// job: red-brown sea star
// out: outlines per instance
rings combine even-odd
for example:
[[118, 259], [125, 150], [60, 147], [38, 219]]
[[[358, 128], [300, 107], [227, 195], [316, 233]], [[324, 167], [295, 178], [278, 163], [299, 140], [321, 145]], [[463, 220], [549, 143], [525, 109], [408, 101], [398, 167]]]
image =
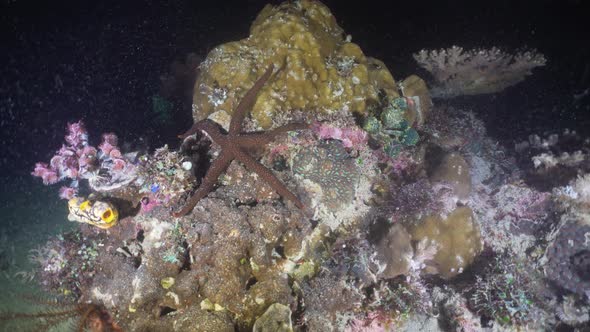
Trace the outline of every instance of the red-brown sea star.
[[273, 72], [272, 64], [263, 75], [257, 80], [253, 86], [245, 95], [233, 113], [228, 133], [224, 133], [221, 127], [216, 123], [208, 119], [197, 122], [186, 132], [178, 137], [184, 138], [200, 131], [204, 132], [216, 143], [221, 147], [221, 152], [211, 165], [199, 187], [181, 210], [173, 213], [173, 217], [182, 217], [191, 211], [201, 199], [205, 197], [214, 187], [219, 177], [228, 167], [234, 159], [242, 162], [247, 169], [256, 173], [284, 198], [293, 202], [298, 208], [303, 209], [304, 205], [271, 171], [245, 152], [249, 148], [260, 147], [266, 145], [278, 135], [290, 131], [306, 129], [310, 126], [304, 123], [293, 123], [265, 132], [241, 133], [243, 120], [256, 101], [256, 96]]

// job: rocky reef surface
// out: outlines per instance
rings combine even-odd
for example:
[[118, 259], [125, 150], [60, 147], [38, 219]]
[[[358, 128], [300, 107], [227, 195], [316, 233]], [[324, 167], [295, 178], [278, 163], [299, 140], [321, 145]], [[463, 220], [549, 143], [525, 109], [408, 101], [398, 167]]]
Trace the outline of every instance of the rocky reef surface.
[[[78, 200], [70, 209], [78, 214], [79, 230], [53, 239], [30, 257], [40, 265], [36, 275], [44, 288], [99, 307], [110, 315], [108, 327], [131, 331], [416, 331], [539, 330], [588, 326], [590, 287], [590, 176], [584, 175], [588, 152], [580, 142], [576, 163], [570, 162], [574, 152], [561, 158], [550, 151], [558, 142], [543, 145], [540, 137], [518, 147], [519, 156], [488, 138], [483, 124], [473, 113], [452, 107], [452, 102], [433, 106], [425, 82], [415, 74], [397, 83], [382, 61], [365, 56], [337, 24], [329, 9], [318, 1], [303, 0], [265, 7], [254, 21], [248, 38], [225, 43], [212, 50], [201, 64], [194, 91], [193, 117], [196, 122], [208, 119], [227, 129], [238, 103], [271, 64], [276, 68], [257, 96], [246, 125], [250, 131], [275, 128], [293, 122], [310, 124], [308, 129], [281, 133], [253, 156], [304, 203], [300, 209], [275, 192], [272, 182], [235, 160], [219, 178], [216, 187], [187, 214], [177, 218], [172, 215], [202, 182], [211, 160], [224, 152], [200, 132], [186, 138], [178, 152], [164, 147], [146, 156], [109, 155], [116, 143], [94, 149], [95, 159], [77, 156], [95, 190], [87, 201]], [[550, 188], [534, 185], [552, 174], [546, 167], [568, 167], [570, 176]], [[51, 162], [35, 174], [52, 183], [72, 175]], [[100, 214], [93, 220], [83, 211], [103, 201], [117, 216]], [[535, 166], [521, 151], [545, 151]], [[101, 173], [88, 166], [99, 160]]]

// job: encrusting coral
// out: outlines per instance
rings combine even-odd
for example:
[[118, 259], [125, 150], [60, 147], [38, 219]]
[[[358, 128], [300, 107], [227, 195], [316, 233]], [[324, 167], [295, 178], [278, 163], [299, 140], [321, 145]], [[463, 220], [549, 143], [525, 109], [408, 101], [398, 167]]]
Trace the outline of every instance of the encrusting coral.
[[302, 148], [300, 152], [296, 153], [292, 162], [292, 168], [294, 173], [319, 185], [321, 189], [322, 202], [331, 210], [336, 210], [343, 205], [350, 204], [355, 194], [355, 189], [360, 176], [358, 167], [355, 160], [349, 156], [339, 141], [334, 140], [330, 140], [320, 144], [319, 146], [307, 147]]

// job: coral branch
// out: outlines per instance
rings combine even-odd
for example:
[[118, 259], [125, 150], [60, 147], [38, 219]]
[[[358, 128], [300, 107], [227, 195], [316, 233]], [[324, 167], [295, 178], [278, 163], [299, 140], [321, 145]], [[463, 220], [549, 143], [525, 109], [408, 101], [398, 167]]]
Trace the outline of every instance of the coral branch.
[[545, 65], [546, 61], [544, 56], [534, 51], [527, 51], [514, 55], [503, 52], [497, 48], [464, 51], [462, 47], [454, 46], [448, 49], [434, 50], [423, 50], [413, 55], [418, 64], [432, 74], [435, 80], [435, 84], [430, 91], [432, 96], [440, 98], [450, 98], [461, 95], [471, 95], [495, 93], [522, 81], [530, 74], [533, 68]]
[[51, 159], [49, 164], [40, 162], [36, 164], [32, 175], [42, 178], [44, 184], [49, 185], [68, 179], [72, 180], [69, 186], [60, 188], [60, 198], [69, 199], [77, 194], [80, 179], [87, 179], [92, 189], [96, 191], [107, 191], [115, 189], [127, 184], [134, 180], [136, 176], [135, 167], [127, 158], [123, 156], [117, 145], [118, 141], [117, 136], [112, 133], [103, 134], [102, 143], [96, 148], [88, 144], [88, 134], [82, 120], [68, 125], [68, 132], [65, 138], [66, 143], [56, 153]]

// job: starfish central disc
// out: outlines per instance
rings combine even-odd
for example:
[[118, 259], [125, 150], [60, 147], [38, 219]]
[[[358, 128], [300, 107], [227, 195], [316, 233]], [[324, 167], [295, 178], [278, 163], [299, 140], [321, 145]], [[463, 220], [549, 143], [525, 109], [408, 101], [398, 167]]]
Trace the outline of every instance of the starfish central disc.
[[197, 122], [186, 132], [178, 137], [185, 138], [199, 131], [206, 133], [211, 139], [221, 147], [221, 154], [213, 161], [200, 186], [190, 198], [181, 210], [172, 214], [176, 217], [181, 217], [191, 212], [198, 202], [213, 190], [218, 179], [226, 170], [234, 159], [242, 162], [247, 169], [257, 174], [275, 190], [281, 196], [293, 202], [298, 208], [303, 209], [304, 205], [270, 170], [246, 153], [248, 148], [264, 146], [273, 140], [277, 135], [290, 131], [308, 129], [308, 125], [304, 123], [292, 123], [267, 132], [241, 133], [243, 120], [248, 112], [254, 105], [258, 93], [270, 77], [273, 71], [272, 64], [246, 94], [238, 105], [232, 117], [228, 133], [224, 133], [219, 125], [208, 119]]

